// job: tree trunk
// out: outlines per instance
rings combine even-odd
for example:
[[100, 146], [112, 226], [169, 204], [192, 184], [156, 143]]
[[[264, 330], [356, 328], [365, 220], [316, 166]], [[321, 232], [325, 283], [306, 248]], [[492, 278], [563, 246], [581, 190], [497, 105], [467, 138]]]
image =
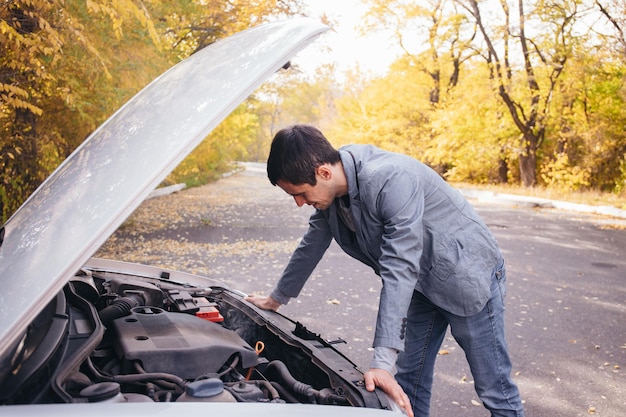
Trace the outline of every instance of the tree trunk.
[[498, 182], [504, 184], [508, 183], [508, 165], [506, 160], [503, 156], [499, 161], [498, 172]]
[[536, 171], [537, 167], [536, 154], [536, 138], [525, 139], [524, 152], [520, 153], [519, 158], [520, 179], [524, 187], [533, 187], [537, 185], [537, 178]]

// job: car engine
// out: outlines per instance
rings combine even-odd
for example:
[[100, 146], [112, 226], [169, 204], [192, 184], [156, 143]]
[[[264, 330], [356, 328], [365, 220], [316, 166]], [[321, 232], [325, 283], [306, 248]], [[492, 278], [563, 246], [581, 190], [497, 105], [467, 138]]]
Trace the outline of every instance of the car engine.
[[15, 347], [11, 358], [4, 358], [0, 375], [1, 404], [73, 403], [96, 402], [161, 402], [190, 401], [307, 403], [386, 408], [385, 397], [366, 391], [362, 383], [362, 375], [356, 366], [320, 337], [277, 313], [262, 312], [244, 301], [242, 295], [219, 286], [201, 286], [171, 280], [165, 271], [159, 277], [141, 276], [118, 272], [82, 269], [37, 317]]

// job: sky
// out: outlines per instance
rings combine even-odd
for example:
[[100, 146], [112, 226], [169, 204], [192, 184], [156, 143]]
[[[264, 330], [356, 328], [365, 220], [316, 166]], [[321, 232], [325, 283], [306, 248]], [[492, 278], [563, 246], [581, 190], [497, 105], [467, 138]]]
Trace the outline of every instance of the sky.
[[[319, 40], [302, 51], [298, 55], [293, 61], [303, 67], [303, 69], [311, 68], [311, 72], [322, 63], [336, 63], [339, 68], [344, 71], [359, 66], [361, 70], [376, 75], [383, 75], [397, 54], [392, 46], [393, 44], [384, 33], [372, 33], [365, 37], [360, 36], [356, 28], [366, 10], [359, 0], [303, 0], [309, 11], [309, 17], [318, 19], [325, 13], [331, 20], [336, 22], [335, 31], [329, 31], [322, 35]], [[329, 47], [330, 51], [322, 49], [322, 45]]]

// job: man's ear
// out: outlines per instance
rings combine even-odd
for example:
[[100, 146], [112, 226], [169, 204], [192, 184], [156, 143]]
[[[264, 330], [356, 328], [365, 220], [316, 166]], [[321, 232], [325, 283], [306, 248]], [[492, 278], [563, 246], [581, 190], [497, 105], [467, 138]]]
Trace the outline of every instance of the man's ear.
[[320, 178], [324, 180], [328, 180], [332, 178], [333, 173], [331, 168], [329, 164], [324, 164], [322, 165], [321, 165], [317, 168], [316, 173]]

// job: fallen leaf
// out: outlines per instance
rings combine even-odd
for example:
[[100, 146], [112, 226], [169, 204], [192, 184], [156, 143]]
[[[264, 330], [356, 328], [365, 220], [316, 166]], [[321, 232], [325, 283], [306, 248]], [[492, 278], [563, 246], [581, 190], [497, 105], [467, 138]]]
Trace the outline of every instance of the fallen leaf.
[[590, 414], [594, 414], [596, 411], [596, 407], [591, 406], [591, 407], [588, 408], [588, 413]]
[[482, 402], [481, 404], [480, 402], [473, 399], [472, 398], [471, 403], [472, 405], [477, 406], [482, 406]]
[[438, 354], [441, 355], [448, 355], [450, 352], [447, 350], [443, 349], [439, 351]]
[[339, 305], [340, 303], [340, 301], [336, 299], [332, 299], [327, 301], [328, 304], [332, 304]]

